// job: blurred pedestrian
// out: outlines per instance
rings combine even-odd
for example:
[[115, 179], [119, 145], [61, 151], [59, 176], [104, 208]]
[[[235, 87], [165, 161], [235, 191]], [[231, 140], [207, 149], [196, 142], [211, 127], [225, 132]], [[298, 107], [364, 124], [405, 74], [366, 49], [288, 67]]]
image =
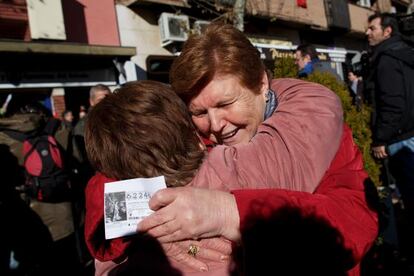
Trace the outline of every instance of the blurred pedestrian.
[[[7, 145], [10, 141], [9, 137], [0, 130], [0, 161], [2, 165], [0, 167], [1, 182], [0, 189], [0, 215], [3, 221], [3, 225], [0, 229], [0, 275], [53, 275], [50, 270], [50, 260], [53, 256], [52, 249], [52, 238], [48, 229], [39, 217], [20, 196], [17, 187], [24, 185], [24, 172], [17, 159], [13, 154], [10, 147]], [[12, 268], [11, 264], [11, 258], [12, 254], [15, 264]]]
[[407, 226], [408, 230], [407, 240], [400, 242], [405, 248], [408, 258], [414, 272], [414, 228], [414, 101], [414, 51], [402, 39], [398, 27], [398, 22], [392, 14], [373, 14], [368, 19], [368, 28], [366, 33], [369, 44], [372, 49], [371, 64], [372, 72], [370, 81], [374, 84], [375, 105], [373, 120], [373, 142], [372, 147], [373, 155], [379, 159], [389, 158], [390, 172], [395, 179], [403, 200], [408, 221]]
[[[32, 138], [35, 141], [43, 141], [40, 137], [47, 135], [53, 137], [58, 144], [58, 148], [62, 149], [62, 153], [66, 151], [67, 142], [71, 139], [67, 137], [70, 133], [64, 128], [60, 127], [56, 119], [49, 117], [50, 115], [40, 103], [32, 103], [21, 108], [19, 113], [13, 114], [0, 120], [0, 127], [3, 129], [0, 142], [8, 146], [19, 162], [19, 165], [26, 169], [25, 174], [26, 178], [24, 182], [28, 184], [30, 180], [34, 180], [38, 187], [57, 187], [58, 180], [56, 175], [56, 171], [50, 171], [43, 168], [51, 168], [51, 165], [43, 163], [43, 156], [40, 161], [41, 177], [33, 177], [29, 175], [26, 164], [29, 160], [28, 156], [38, 150], [34, 148], [41, 142], [29, 144]], [[74, 227], [70, 192], [67, 192], [64, 197], [58, 200], [48, 201], [37, 193], [28, 192], [31, 186], [25, 185], [25, 197], [29, 203], [31, 208], [40, 218], [47, 227], [53, 240], [52, 250], [53, 256], [48, 263], [53, 273], [50, 275], [75, 275], [79, 273], [80, 269], [78, 257], [74, 241]], [[42, 156], [52, 155], [56, 152], [51, 149], [52, 141], [48, 149], [41, 152]], [[29, 146], [35, 150], [29, 149], [25, 156], [25, 148]], [[60, 166], [65, 166], [65, 160], [61, 160]], [[25, 229], [30, 232], [34, 229]], [[24, 137], [22, 141], [19, 137]], [[36, 161], [31, 161], [34, 165]], [[50, 179], [54, 179], [51, 184]]]
[[92, 107], [99, 103], [105, 96], [111, 93], [111, 91], [108, 86], [101, 84], [97, 84], [90, 89], [90, 93], [89, 98], [90, 106]]
[[[94, 170], [90, 164], [86, 153], [84, 137], [85, 127], [85, 123], [88, 117], [85, 106], [80, 106], [79, 120], [73, 129], [73, 155], [76, 160], [77, 168], [73, 181], [76, 183], [74, 191], [74, 214], [79, 255], [84, 266], [88, 266], [92, 264], [92, 258], [87, 250], [83, 234], [84, 230], [85, 202], [85, 188], [87, 183], [94, 173]], [[111, 91], [108, 86], [100, 84], [91, 87], [89, 94], [89, 98], [90, 108], [92, 108], [108, 95]]]
[[65, 110], [62, 114], [62, 121], [63, 127], [65, 127], [69, 129], [70, 130], [74, 129], [73, 128], [74, 116], [72, 111], [70, 110]]
[[351, 97], [352, 97], [352, 102], [356, 107], [359, 112], [361, 110], [364, 99], [364, 84], [361, 76], [359, 76], [352, 70], [348, 72], [348, 85]]
[[[79, 164], [78, 177], [79, 186], [81, 187], [80, 194], [83, 197], [85, 187], [88, 181], [92, 176], [95, 173], [90, 164], [86, 153], [84, 137], [85, 128], [85, 124], [87, 117], [86, 108], [83, 106], [80, 107], [79, 120], [73, 130], [73, 144], [74, 156]], [[107, 85], [98, 84], [90, 88], [89, 96], [90, 108], [92, 108], [108, 95], [112, 92]], [[81, 205], [84, 206], [83, 202]]]
[[80, 106], [79, 116], [79, 120], [83, 119], [87, 114], [87, 110], [85, 106], [83, 105]]
[[[85, 147], [84, 141], [85, 121], [87, 117], [86, 108], [83, 106], [81, 106], [79, 116], [79, 120], [75, 126], [73, 131], [74, 139], [74, 146], [76, 147], [75, 151], [77, 151], [76, 156], [80, 164], [85, 164], [89, 168]], [[102, 100], [107, 95], [111, 93], [111, 91], [107, 85], [98, 84], [90, 88], [89, 97], [89, 101], [91, 109]], [[88, 177], [90, 177], [92, 173], [88, 172]]]
[[318, 54], [314, 45], [308, 44], [302, 44], [297, 47], [295, 54], [295, 63], [298, 67], [298, 78], [305, 78], [314, 72], [320, 72], [329, 73], [333, 75], [338, 80], [342, 80], [333, 68], [327, 62], [323, 62], [319, 59]]

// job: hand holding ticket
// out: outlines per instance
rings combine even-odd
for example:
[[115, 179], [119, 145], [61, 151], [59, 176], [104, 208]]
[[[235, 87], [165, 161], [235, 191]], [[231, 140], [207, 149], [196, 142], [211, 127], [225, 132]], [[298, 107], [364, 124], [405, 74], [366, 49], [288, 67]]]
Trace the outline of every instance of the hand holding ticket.
[[157, 191], [166, 187], [165, 180], [163, 176], [151, 178], [139, 178], [113, 182], [105, 183], [104, 196], [105, 239], [111, 239], [124, 236], [131, 235], [136, 233], [137, 225], [143, 218], [151, 214], [153, 211], [148, 208], [148, 203], [153, 194]]

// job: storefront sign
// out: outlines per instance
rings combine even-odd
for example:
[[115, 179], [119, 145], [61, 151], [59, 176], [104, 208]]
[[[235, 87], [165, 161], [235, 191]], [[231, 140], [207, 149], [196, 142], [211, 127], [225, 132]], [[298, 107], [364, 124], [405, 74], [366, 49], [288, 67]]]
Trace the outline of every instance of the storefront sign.
[[[287, 49], [267, 48], [255, 46], [260, 51], [261, 55], [261, 58], [267, 60], [274, 60], [280, 58], [295, 58], [296, 47], [293, 49]], [[318, 53], [318, 56], [320, 60], [325, 61], [330, 61], [330, 56], [326, 53]]]

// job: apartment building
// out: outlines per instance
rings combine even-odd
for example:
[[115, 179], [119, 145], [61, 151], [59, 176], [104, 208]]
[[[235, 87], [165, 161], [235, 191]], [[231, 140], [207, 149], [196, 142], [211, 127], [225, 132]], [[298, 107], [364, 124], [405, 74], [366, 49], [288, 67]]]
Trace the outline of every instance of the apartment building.
[[271, 68], [277, 58], [288, 55], [292, 55], [298, 44], [305, 43], [311, 43], [316, 45], [322, 59], [329, 63], [342, 76], [344, 63], [350, 63], [358, 60], [361, 52], [367, 48], [364, 33], [366, 29], [368, 16], [376, 11], [405, 13], [411, 1], [407, 0], [363, 0], [357, 1], [337, 0], [185, 0], [117, 0], [116, 8], [118, 16], [121, 45], [131, 47], [136, 47], [138, 53], [132, 59], [137, 66], [139, 77], [164, 81], [168, 81], [168, 70], [175, 55], [179, 54], [181, 45], [185, 41], [188, 30], [194, 31], [202, 28], [211, 21], [234, 16], [234, 3], [239, 2], [244, 2], [244, 31], [261, 53], [266, 64]]
[[127, 80], [136, 78], [135, 70], [131, 75], [130, 57], [136, 55], [136, 47], [121, 47], [114, 0], [0, 0], [0, 107], [8, 98], [13, 103], [23, 104], [34, 100], [43, 101], [58, 116], [65, 109], [72, 109], [76, 115], [80, 105], [88, 106], [89, 87], [99, 83], [114, 87]]
[[126, 81], [138, 79], [150, 79], [168, 82], [168, 72], [173, 60], [180, 52], [183, 43], [187, 38], [189, 31], [201, 31], [210, 21], [234, 18], [235, 3], [242, 3], [244, 31], [261, 53], [266, 65], [271, 69], [279, 57], [292, 55], [298, 44], [307, 42], [317, 45], [320, 56], [342, 75], [344, 62], [358, 61], [359, 53], [367, 48], [364, 35], [367, 17], [375, 11], [406, 13], [413, 4], [408, 0], [222, 0], [37, 0], [0, 0], [0, 107], [13, 95], [13, 101], [42, 100], [57, 116], [65, 109], [72, 109], [76, 115], [80, 105], [88, 106], [88, 90], [93, 85], [102, 83], [114, 88]]

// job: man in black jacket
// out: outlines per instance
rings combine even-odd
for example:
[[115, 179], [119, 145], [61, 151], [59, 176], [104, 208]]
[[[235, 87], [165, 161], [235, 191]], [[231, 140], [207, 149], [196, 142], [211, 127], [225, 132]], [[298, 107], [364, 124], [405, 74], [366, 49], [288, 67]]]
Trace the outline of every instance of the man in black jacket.
[[[369, 43], [372, 48], [371, 65], [372, 70], [371, 80], [374, 84], [374, 99], [373, 141], [372, 150], [375, 157], [381, 159], [389, 158], [389, 163], [391, 172], [401, 193], [405, 208], [410, 230], [414, 230], [414, 112], [414, 50], [403, 41], [399, 32], [397, 19], [389, 14], [374, 14], [368, 18], [368, 29], [366, 33]], [[412, 237], [410, 244], [405, 243], [409, 249], [408, 253], [414, 261], [414, 240]], [[409, 231], [409, 236], [412, 236], [413, 231]]]

